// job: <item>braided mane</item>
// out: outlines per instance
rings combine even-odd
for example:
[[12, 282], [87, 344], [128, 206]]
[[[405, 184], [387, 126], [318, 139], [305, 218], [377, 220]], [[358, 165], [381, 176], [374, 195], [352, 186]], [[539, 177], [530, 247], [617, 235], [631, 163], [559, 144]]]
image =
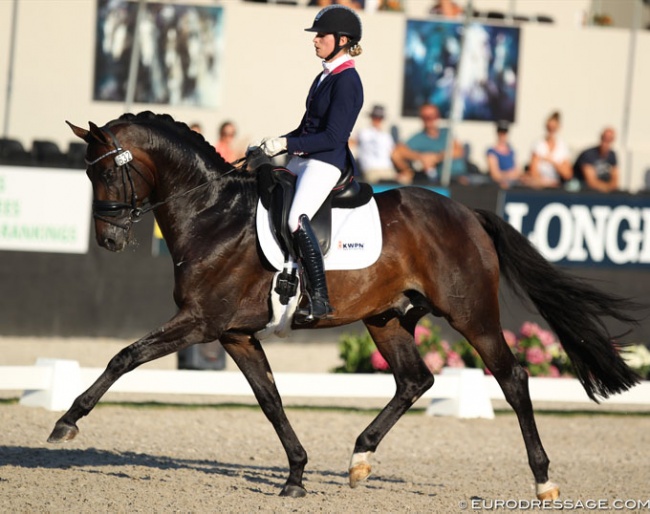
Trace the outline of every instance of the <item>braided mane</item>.
[[108, 123], [108, 127], [124, 122], [153, 126], [164, 131], [170, 132], [177, 136], [182, 140], [191, 143], [204, 157], [215, 162], [219, 170], [228, 170], [233, 166], [226, 161], [204, 137], [203, 135], [191, 129], [186, 123], [174, 120], [172, 116], [168, 114], [157, 114], [150, 111], [143, 111], [137, 114], [129, 113], [122, 114], [119, 118]]

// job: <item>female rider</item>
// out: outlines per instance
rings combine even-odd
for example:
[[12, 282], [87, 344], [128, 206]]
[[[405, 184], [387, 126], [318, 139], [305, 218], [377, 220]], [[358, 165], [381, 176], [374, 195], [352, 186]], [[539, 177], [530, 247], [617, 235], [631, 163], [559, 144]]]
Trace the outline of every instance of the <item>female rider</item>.
[[306, 111], [298, 128], [280, 137], [267, 139], [260, 145], [266, 155], [273, 156], [286, 152], [292, 156], [286, 168], [297, 176], [296, 189], [288, 220], [301, 265], [307, 276], [308, 288], [310, 294], [308, 309], [298, 309], [295, 318], [296, 323], [307, 323], [326, 318], [333, 312], [329, 300], [321, 250], [310, 224], [310, 220], [319, 209], [341, 177], [342, 171], [350, 166], [357, 167], [348, 145], [349, 138], [363, 103], [363, 88], [352, 58], [362, 53], [359, 44], [362, 34], [361, 19], [351, 8], [336, 4], [322, 9], [315, 18], [312, 27], [304, 30], [317, 33], [313, 39], [316, 55], [322, 59], [323, 71], [314, 80], [307, 96]]

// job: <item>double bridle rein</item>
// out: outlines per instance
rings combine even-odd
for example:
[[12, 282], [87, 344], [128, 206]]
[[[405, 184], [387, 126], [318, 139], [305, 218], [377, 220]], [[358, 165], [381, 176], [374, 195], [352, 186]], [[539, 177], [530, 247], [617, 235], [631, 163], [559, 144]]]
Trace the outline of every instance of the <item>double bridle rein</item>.
[[[215, 180], [241, 168], [233, 166], [230, 170], [190, 189], [169, 197], [164, 200], [154, 203], [150, 203], [141, 207], [137, 206], [138, 197], [136, 191], [132, 174], [132, 170], [136, 173], [149, 185], [153, 188], [153, 185], [132, 162], [134, 157], [131, 152], [122, 147], [114, 134], [107, 128], [99, 129], [111, 138], [114, 148], [91, 161], [84, 159], [87, 166], [91, 166], [110, 156], [115, 155], [114, 162], [118, 169], [122, 174], [123, 187], [128, 182], [131, 192], [130, 203], [107, 200], [99, 200], [93, 199], [92, 206], [93, 217], [100, 220], [128, 231], [131, 223], [139, 222], [143, 215], [172, 200], [189, 194], [208, 185]], [[122, 213], [128, 210], [128, 221], [124, 223], [119, 223], [113, 219]], [[234, 163], [238, 164], [246, 159], [245, 157]]]

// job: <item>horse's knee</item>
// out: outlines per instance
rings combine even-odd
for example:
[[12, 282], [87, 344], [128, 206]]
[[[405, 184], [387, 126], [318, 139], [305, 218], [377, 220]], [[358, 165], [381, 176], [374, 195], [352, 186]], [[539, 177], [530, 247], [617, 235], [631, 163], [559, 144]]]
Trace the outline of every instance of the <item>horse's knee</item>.
[[413, 404], [428, 390], [434, 385], [434, 376], [428, 370], [415, 377], [410, 377], [401, 379], [397, 377], [397, 396], [408, 399]]
[[417, 399], [418, 399], [427, 391], [434, 385], [435, 379], [433, 373], [427, 372], [423, 377], [420, 386], [420, 390]]
[[119, 351], [109, 362], [106, 369], [112, 373], [117, 373], [121, 374], [129, 372], [138, 365], [134, 363], [133, 350], [131, 347], [126, 347]]

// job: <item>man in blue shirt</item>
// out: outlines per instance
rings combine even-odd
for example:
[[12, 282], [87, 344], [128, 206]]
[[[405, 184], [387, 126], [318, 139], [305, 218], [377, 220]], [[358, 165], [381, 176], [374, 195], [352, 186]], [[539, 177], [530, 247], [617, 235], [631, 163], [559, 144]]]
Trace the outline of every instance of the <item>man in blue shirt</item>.
[[602, 192], [611, 192], [618, 189], [619, 176], [617, 156], [612, 147], [615, 137], [615, 132], [613, 128], [607, 127], [602, 131], [599, 145], [585, 150], [581, 152], [574, 165], [574, 177], [580, 181], [582, 188], [590, 189]]
[[[399, 172], [412, 177], [416, 182], [422, 179], [415, 174], [421, 171], [432, 182], [439, 182], [442, 174], [442, 164], [444, 160], [449, 132], [447, 128], [441, 128], [437, 125], [440, 118], [439, 109], [434, 104], [425, 103], [420, 107], [419, 115], [423, 123], [423, 130], [415, 134], [404, 143], [399, 143], [395, 148], [392, 155], [393, 162]], [[467, 174], [467, 167], [463, 147], [454, 139], [452, 146], [452, 157], [451, 176], [452, 180], [456, 179]]]

